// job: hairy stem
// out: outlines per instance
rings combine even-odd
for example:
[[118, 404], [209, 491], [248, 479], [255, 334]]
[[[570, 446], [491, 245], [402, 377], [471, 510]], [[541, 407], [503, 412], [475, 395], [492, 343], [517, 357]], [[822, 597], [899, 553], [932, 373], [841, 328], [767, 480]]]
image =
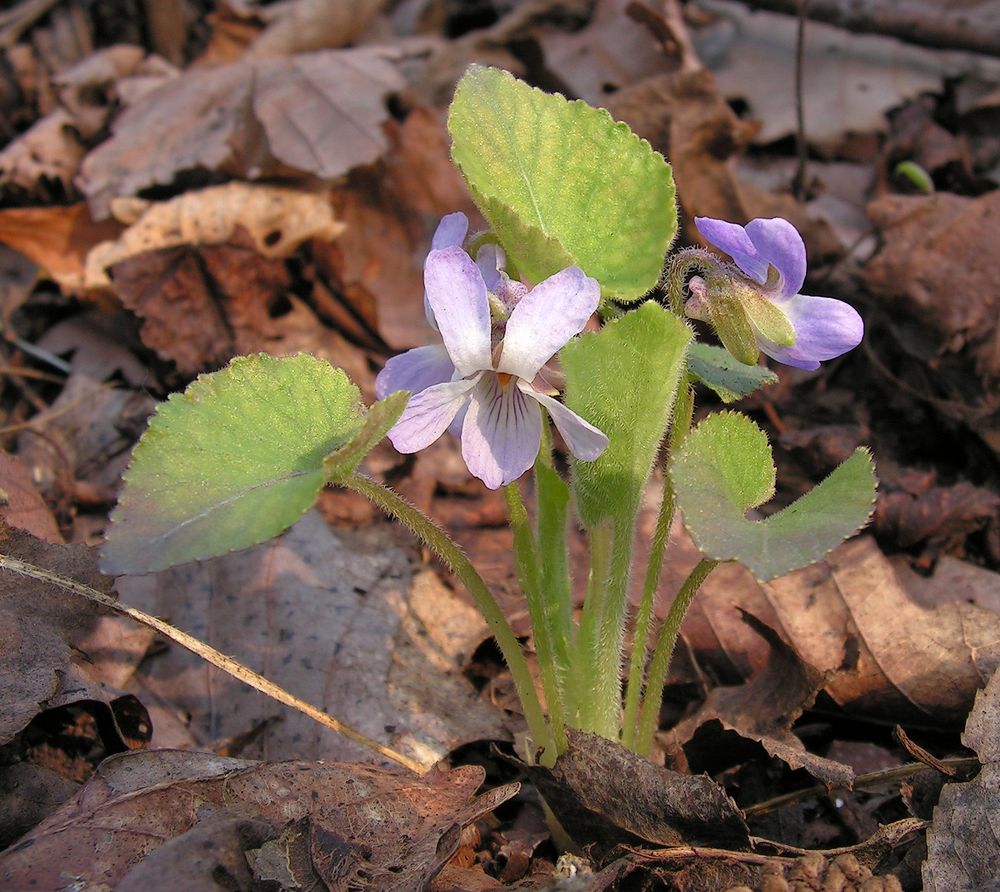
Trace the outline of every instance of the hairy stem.
[[[635, 625], [623, 723], [623, 744], [630, 748], [634, 745], [644, 672], [646, 666], [649, 630], [655, 599], [661, 576], [664, 558], [675, 510], [675, 496], [669, 472], [665, 466], [662, 498], [656, 525], [652, 539], [639, 610]], [[666, 458], [680, 445], [690, 428], [693, 408], [693, 388], [686, 377], [678, 392]]]
[[722, 264], [719, 258], [707, 250], [698, 248], [689, 248], [676, 252], [670, 264], [667, 274], [667, 293], [671, 311], [680, 318], [685, 318], [684, 307], [684, 293], [688, 276], [694, 271], [699, 271], [708, 274], [718, 270]]
[[602, 622], [608, 581], [613, 531], [610, 521], [604, 521], [590, 531], [590, 560], [587, 587], [577, 639], [572, 677], [576, 692], [574, 697], [578, 711], [576, 726], [584, 730], [595, 731], [595, 692], [593, 684], [596, 679], [596, 670], [598, 655], [599, 632]]
[[529, 668], [516, 637], [486, 584], [457, 544], [428, 517], [391, 490], [359, 474], [355, 474], [343, 481], [344, 485], [362, 494], [383, 511], [401, 522], [439, 557], [459, 578], [469, 592], [488, 625], [508, 665], [535, 745], [544, 747], [554, 761], [556, 751], [554, 738], [543, 713]]
[[704, 581], [720, 561], [703, 558], [690, 573], [675, 598], [661, 628], [650, 666], [649, 677], [642, 705], [642, 710], [634, 750], [645, 757], [649, 754], [656, 729], [663, 689], [681, 625], [695, 595]]
[[546, 608], [546, 597], [542, 587], [542, 578], [536, 541], [516, 482], [503, 487], [509, 520], [513, 531], [518, 579], [527, 601], [543, 689], [545, 693], [551, 726], [555, 741], [557, 755], [566, 749], [564, 695], [557, 670], [551, 618]]

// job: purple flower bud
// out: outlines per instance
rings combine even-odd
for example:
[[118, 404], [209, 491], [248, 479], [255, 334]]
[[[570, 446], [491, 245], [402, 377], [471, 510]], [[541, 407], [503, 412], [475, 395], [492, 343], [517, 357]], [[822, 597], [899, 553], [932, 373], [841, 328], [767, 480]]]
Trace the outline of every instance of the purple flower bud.
[[[782, 363], [808, 370], [819, 369], [820, 362], [840, 355], [856, 347], [863, 337], [864, 323], [860, 316], [850, 305], [836, 299], [799, 294], [806, 276], [806, 251], [802, 238], [792, 224], [781, 218], [752, 220], [745, 227], [713, 218], [696, 218], [695, 222], [701, 234], [711, 245], [728, 254], [761, 295], [787, 317], [794, 331], [794, 344], [782, 345], [768, 338], [755, 328], [757, 343], [763, 352]], [[748, 307], [750, 323], [754, 324], [754, 311]]]

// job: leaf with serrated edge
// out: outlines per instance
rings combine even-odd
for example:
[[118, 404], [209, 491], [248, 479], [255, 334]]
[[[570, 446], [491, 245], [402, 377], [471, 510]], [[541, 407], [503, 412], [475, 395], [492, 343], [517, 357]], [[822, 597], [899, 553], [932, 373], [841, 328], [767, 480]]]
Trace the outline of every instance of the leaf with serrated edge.
[[585, 527], [591, 528], [605, 517], [630, 518], [635, 514], [667, 426], [692, 331], [680, 320], [652, 301], [606, 325], [603, 329], [572, 341], [559, 353], [566, 376], [566, 404], [609, 436], [609, 445], [595, 462], [573, 461], [573, 474], [578, 513]]
[[537, 282], [574, 263], [600, 282], [604, 293], [622, 300], [634, 300], [655, 286], [677, 227], [675, 189], [669, 164], [624, 124], [614, 122], [607, 111], [530, 87], [504, 71], [472, 65], [460, 82], [449, 112], [448, 126], [453, 139], [452, 155], [477, 203], [513, 262], [527, 278]]
[[280, 358], [259, 354], [233, 360], [224, 370], [198, 377], [183, 394], [175, 394], [159, 407], [134, 452], [102, 554], [101, 569], [111, 575], [152, 572], [189, 561], [208, 558], [263, 542], [284, 531], [312, 506], [324, 482], [323, 459], [351, 440], [361, 427], [364, 414], [359, 392], [343, 371], [306, 354]]
[[741, 363], [725, 349], [708, 344], [694, 343], [691, 347], [688, 359], [690, 372], [711, 389], [726, 403], [733, 402], [746, 396], [760, 388], [778, 381], [777, 375], [765, 366]]
[[748, 520], [744, 513], [768, 500], [774, 492], [774, 465], [766, 435], [752, 420], [735, 412], [724, 412], [707, 417], [690, 433], [672, 460], [670, 472], [686, 526], [699, 549], [709, 557], [719, 560], [737, 560], [753, 572], [759, 581], [767, 581], [817, 561], [868, 522], [874, 506], [876, 483], [874, 464], [867, 449], [860, 448], [811, 491], [787, 507], [764, 520]]

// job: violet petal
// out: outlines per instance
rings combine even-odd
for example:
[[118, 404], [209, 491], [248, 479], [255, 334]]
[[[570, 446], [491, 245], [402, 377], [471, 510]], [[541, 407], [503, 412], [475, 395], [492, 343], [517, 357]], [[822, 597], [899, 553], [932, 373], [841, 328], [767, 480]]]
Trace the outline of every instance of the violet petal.
[[538, 405], [508, 381], [506, 386], [501, 385], [496, 375], [485, 374], [473, 395], [462, 431], [462, 454], [467, 466], [472, 474], [482, 480], [488, 488], [493, 489], [514, 481], [532, 466], [540, 447], [541, 417]]
[[431, 250], [438, 250], [454, 246], [461, 246], [466, 236], [469, 226], [468, 218], [461, 212], [455, 212], [442, 217], [432, 238]]
[[487, 292], [479, 269], [465, 251], [457, 246], [430, 252], [426, 260], [424, 270], [425, 292], [449, 355], [459, 373], [464, 377], [481, 370], [492, 368], [491, 353], [491, 326]]
[[582, 330], [600, 302], [600, 287], [597, 281], [587, 276], [578, 267], [570, 267], [555, 274], [537, 285], [520, 300], [514, 308], [507, 323], [502, 352], [497, 367], [498, 371], [512, 374], [526, 381], [531, 381], [542, 366], [573, 336]]
[[558, 401], [529, 387], [522, 382], [519, 387], [524, 393], [545, 407], [572, 454], [582, 461], [595, 461], [608, 445], [609, 440], [605, 434]]
[[864, 332], [864, 323], [857, 311], [847, 303], [831, 298], [798, 294], [780, 303], [781, 309], [787, 313], [793, 324], [796, 334], [796, 343], [790, 347], [783, 347], [762, 338], [758, 339], [761, 350], [779, 362], [796, 367], [811, 370], [818, 369], [820, 361], [836, 357], [854, 348], [861, 342]]
[[377, 399], [382, 400], [391, 393], [400, 390], [408, 390], [416, 394], [434, 385], [450, 381], [454, 374], [455, 368], [444, 346], [439, 344], [415, 348], [390, 358], [375, 379], [375, 390]]
[[763, 219], [758, 218], [750, 221], [745, 228], [746, 232], [760, 256], [775, 267], [779, 275], [779, 283], [776, 289], [777, 296], [788, 298], [798, 293], [804, 283], [807, 265], [805, 245], [799, 233], [791, 223], [781, 218]]
[[479, 248], [476, 255], [476, 264], [479, 268], [488, 291], [495, 292], [501, 281], [501, 273], [505, 268], [505, 255], [502, 248], [494, 243], [486, 243]]
[[695, 223], [700, 233], [710, 244], [729, 255], [738, 267], [750, 278], [762, 285], [767, 283], [769, 263], [768, 259], [761, 256], [744, 227], [727, 221], [704, 217], [695, 217]]
[[411, 398], [399, 420], [387, 434], [397, 451], [403, 453], [412, 453], [427, 447], [442, 435], [467, 400], [469, 393], [479, 381], [480, 375], [475, 377], [431, 386]]

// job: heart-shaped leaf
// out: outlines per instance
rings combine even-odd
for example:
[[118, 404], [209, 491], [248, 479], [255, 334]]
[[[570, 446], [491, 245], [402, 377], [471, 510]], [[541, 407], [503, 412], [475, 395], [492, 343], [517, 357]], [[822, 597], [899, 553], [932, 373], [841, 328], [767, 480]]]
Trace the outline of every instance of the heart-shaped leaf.
[[816, 561], [867, 523], [874, 507], [876, 484], [874, 464], [868, 451], [860, 448], [817, 486], [789, 506], [764, 520], [748, 520], [745, 512], [764, 503], [773, 494], [775, 474], [770, 447], [763, 431], [748, 417], [731, 411], [708, 416], [689, 434], [673, 458], [670, 470], [678, 502], [684, 513], [684, 521], [697, 546], [706, 556], [719, 560], [736, 560], [748, 567], [760, 581], [766, 581]]
[[607, 111], [535, 89], [504, 71], [472, 65], [460, 82], [449, 112], [448, 126], [453, 138], [452, 154], [476, 202], [519, 271], [536, 283], [568, 265], [576, 265], [600, 282], [603, 292], [620, 300], [634, 300], [651, 289], [661, 274], [664, 257], [676, 234], [677, 218], [673, 177], [667, 162], [624, 124], [614, 122]]
[[595, 462], [573, 461], [574, 487], [579, 517], [588, 530], [606, 517], [630, 521], [636, 510], [668, 424], [692, 331], [683, 322], [651, 300], [601, 329], [570, 342], [559, 354], [567, 382], [565, 399], [568, 406], [603, 431], [609, 437], [609, 445]]
[[102, 554], [101, 569], [108, 574], [145, 573], [194, 560], [208, 558], [263, 542], [284, 531], [312, 506], [324, 481], [324, 458], [352, 441], [363, 425], [364, 411], [359, 392], [343, 371], [306, 354], [281, 359], [260, 354], [235, 359], [225, 369], [198, 377], [182, 394], [175, 394], [160, 405], [134, 452]]

